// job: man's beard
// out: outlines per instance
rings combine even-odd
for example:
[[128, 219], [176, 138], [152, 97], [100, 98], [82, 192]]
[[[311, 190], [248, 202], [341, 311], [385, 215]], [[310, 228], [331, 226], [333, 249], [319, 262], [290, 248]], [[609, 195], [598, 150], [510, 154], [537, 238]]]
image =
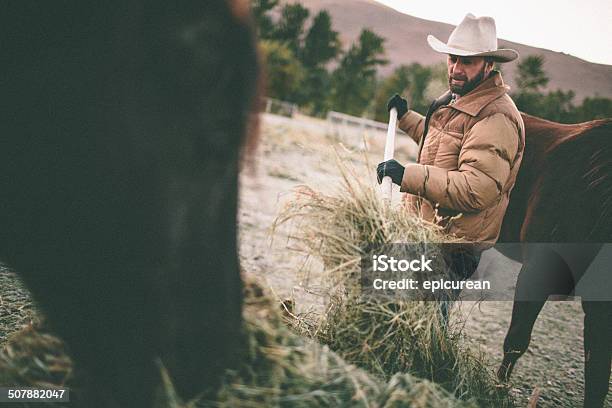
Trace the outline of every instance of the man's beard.
[[[468, 81], [466, 76], [456, 77], [449, 76], [448, 80], [450, 91], [458, 95], [463, 96], [470, 92], [478, 86], [485, 78], [485, 67], [483, 66], [482, 70], [471, 80]], [[467, 81], [461, 86], [452, 84], [452, 79]]]

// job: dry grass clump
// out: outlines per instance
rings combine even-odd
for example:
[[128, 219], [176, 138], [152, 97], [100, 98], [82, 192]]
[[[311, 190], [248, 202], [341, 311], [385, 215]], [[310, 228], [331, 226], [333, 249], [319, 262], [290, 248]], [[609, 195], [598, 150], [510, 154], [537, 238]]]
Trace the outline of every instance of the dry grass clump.
[[4, 345], [9, 334], [14, 332], [19, 328], [27, 324], [32, 321], [36, 314], [35, 306], [32, 302], [28, 292], [19, 278], [4, 265], [0, 262], [0, 346]]
[[63, 342], [40, 326], [36, 329], [33, 325], [29, 325], [8, 337], [7, 343], [0, 354], [0, 385], [5, 386], [23, 386], [49, 388], [60, 386], [68, 386], [72, 378], [72, 363], [66, 352]]
[[227, 407], [270, 407], [279, 406], [296, 407], [341, 406], [371, 407], [378, 406], [376, 402], [382, 390], [382, 384], [361, 370], [344, 362], [341, 357], [329, 350], [329, 348], [301, 338], [290, 331], [282, 321], [279, 306], [256, 285], [247, 285], [244, 314], [245, 320], [246, 350], [244, 351], [243, 362], [237, 370], [229, 372], [217, 394], [208, 400], [199, 402], [202, 406]]
[[246, 322], [247, 348], [243, 363], [236, 371], [229, 372], [216, 396], [208, 401], [201, 401], [197, 406], [232, 407], [362, 407], [381, 408], [410, 407], [417, 408], [452, 407], [468, 407], [473, 406], [457, 400], [453, 395], [431, 382], [416, 378], [408, 374], [398, 374], [387, 383], [348, 363], [327, 347], [296, 335], [282, 321], [279, 305], [271, 301], [269, 296], [262, 294], [257, 285], [250, 284], [244, 312]]
[[481, 406], [512, 406], [506, 389], [499, 387], [492, 373], [485, 365], [484, 358], [467, 348], [462, 340], [462, 333], [457, 323], [444, 328], [441, 322], [441, 316], [438, 303], [433, 301], [415, 301], [393, 302], [370, 299], [360, 302], [335, 303], [328, 310], [316, 332], [316, 338], [322, 343], [328, 345], [348, 361], [371, 372], [384, 379], [389, 379], [395, 372], [407, 373], [433, 381], [463, 400], [475, 401]]
[[367, 251], [393, 243], [445, 243], [460, 242], [458, 239], [445, 235], [440, 227], [382, 203], [379, 192], [370, 185], [363, 182], [355, 171], [340, 162], [339, 166], [342, 182], [338, 194], [329, 195], [318, 192], [307, 186], [301, 186], [296, 191], [296, 198], [288, 204], [276, 219], [274, 228], [291, 220], [296, 234], [292, 236], [304, 252], [321, 259], [325, 267], [325, 276], [334, 289], [349, 290], [354, 287], [358, 278], [361, 258]]
[[474, 408], [478, 406], [474, 402], [457, 400], [447, 391], [433, 383], [408, 374], [397, 373], [391, 378], [382, 394], [381, 399], [383, 408], [469, 408]]
[[[171, 380], [160, 363], [163, 386], [158, 392], [154, 408], [235, 407], [239, 408], [298, 407], [439, 408], [468, 408], [474, 406], [457, 400], [454, 396], [440, 387], [428, 381], [416, 378], [408, 374], [398, 374], [387, 383], [359, 368], [346, 362], [328, 347], [298, 336], [285, 325], [280, 314], [280, 307], [257, 284], [246, 284], [244, 313], [246, 348], [241, 351], [242, 363], [234, 370], [228, 370], [219, 389], [214, 391], [204, 391], [201, 398], [184, 403], [175, 393]], [[70, 386], [77, 381], [72, 371], [72, 364], [61, 341], [43, 329], [37, 330], [30, 326], [15, 334], [0, 355], [1, 384], [44, 387]], [[70, 406], [70, 403], [60, 403], [53, 406]], [[79, 389], [73, 390], [72, 396], [77, 396]]]
[[326, 195], [305, 187], [298, 189], [295, 200], [288, 204], [277, 220], [277, 224], [294, 221], [294, 234], [292, 238], [304, 252], [322, 260], [325, 275], [331, 288], [329, 307], [318, 322], [298, 320], [295, 325], [335, 351], [347, 360], [387, 380], [397, 372], [408, 373], [436, 382], [463, 400], [475, 401], [482, 406], [512, 406], [507, 391], [498, 386], [492, 372], [485, 366], [483, 358], [463, 346], [461, 328], [457, 322], [443, 325], [440, 310], [440, 303], [435, 301], [407, 301], [362, 296], [359, 285], [361, 259], [372, 247], [379, 248], [393, 242], [434, 243], [458, 242], [455, 238], [446, 236], [440, 228], [411, 215], [402, 208], [394, 208], [382, 202], [377, 189], [356, 177], [345, 165], [340, 164], [342, 183], [336, 195]]

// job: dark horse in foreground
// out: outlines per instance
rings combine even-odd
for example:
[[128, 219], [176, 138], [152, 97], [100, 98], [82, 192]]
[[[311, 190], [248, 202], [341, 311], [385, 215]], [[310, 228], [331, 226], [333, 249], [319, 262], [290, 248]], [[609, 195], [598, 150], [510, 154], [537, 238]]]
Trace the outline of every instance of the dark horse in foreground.
[[[606, 243], [612, 236], [612, 119], [606, 119], [571, 125], [563, 125], [523, 114], [526, 131], [526, 144], [525, 153], [500, 234], [499, 242], [546, 243]], [[560, 256], [554, 252], [541, 256], [523, 258], [519, 252], [505, 254], [524, 263], [518, 278], [515, 299], [529, 297], [529, 301], [514, 301], [511, 324], [504, 343], [504, 358], [497, 376], [503, 381], [507, 381], [519, 357], [527, 350], [533, 326], [548, 296], [554, 294], [568, 295], [574, 289], [576, 277], [580, 277], [595, 255], [582, 260], [582, 269], [572, 271]], [[608, 389], [611, 366], [612, 338], [612, 302], [583, 300], [584, 320], [585, 387], [584, 407], [599, 407], [603, 405]]]
[[164, 1], [118, 1], [92, 2], [79, 0], [56, 2], [15, 1], [4, 4], [0, 19], [3, 57], [0, 162], [0, 259], [20, 274], [52, 327], [66, 342], [86, 391], [78, 394], [80, 407], [149, 407], [160, 382], [160, 362], [167, 369], [180, 395], [189, 398], [217, 382], [222, 371], [233, 364], [241, 341], [241, 288], [236, 245], [236, 221], [239, 160], [247, 139], [249, 114], [256, 94], [257, 59], [246, 0]]

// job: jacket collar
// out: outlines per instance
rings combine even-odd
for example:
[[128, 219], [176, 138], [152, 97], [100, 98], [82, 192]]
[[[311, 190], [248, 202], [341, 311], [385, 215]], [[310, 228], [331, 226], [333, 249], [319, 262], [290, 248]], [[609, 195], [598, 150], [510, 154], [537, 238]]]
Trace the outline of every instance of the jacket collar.
[[506, 94], [509, 89], [509, 87], [505, 85], [499, 71], [493, 71], [489, 77], [468, 94], [461, 97], [456, 102], [449, 106], [455, 109], [463, 112], [471, 116], [477, 116], [483, 108], [494, 100]]

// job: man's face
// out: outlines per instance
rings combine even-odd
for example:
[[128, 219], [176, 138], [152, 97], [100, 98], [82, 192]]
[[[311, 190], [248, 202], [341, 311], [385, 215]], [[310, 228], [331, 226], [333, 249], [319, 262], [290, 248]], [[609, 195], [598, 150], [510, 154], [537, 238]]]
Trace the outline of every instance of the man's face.
[[487, 63], [483, 57], [465, 57], [453, 55], [449, 55], [447, 60], [448, 70], [448, 77], [449, 87], [452, 92], [462, 96], [466, 94], [475, 88], [486, 78], [493, 67], [492, 61]]

